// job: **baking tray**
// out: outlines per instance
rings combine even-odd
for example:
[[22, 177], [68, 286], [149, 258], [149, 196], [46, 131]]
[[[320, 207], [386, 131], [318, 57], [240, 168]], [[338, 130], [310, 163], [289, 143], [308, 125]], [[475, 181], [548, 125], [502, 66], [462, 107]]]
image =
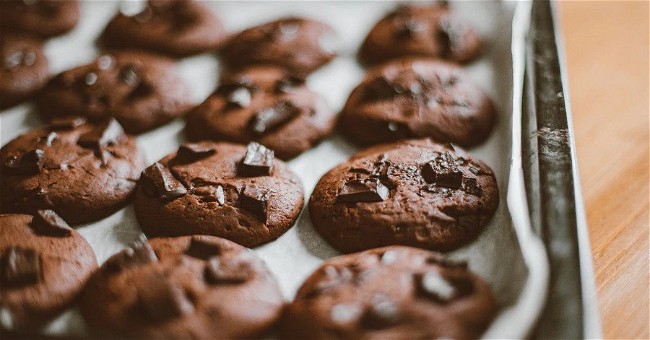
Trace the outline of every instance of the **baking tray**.
[[[484, 336], [488, 338], [558, 337], [599, 336], [597, 317], [593, 318], [594, 300], [588, 293], [594, 289], [586, 234], [574, 160], [570, 127], [566, 129], [563, 152], [568, 153], [571, 165], [558, 168], [554, 174], [566, 180], [565, 191], [551, 191], [550, 195], [542, 196], [540, 174], [551, 173], [533, 159], [543, 142], [532, 143], [531, 136], [541, 136], [542, 127], [529, 130], [532, 115], [529, 106], [541, 105], [535, 100], [536, 88], [531, 88], [529, 78], [534, 74], [527, 60], [531, 53], [531, 35], [539, 31], [536, 20], [531, 20], [531, 11], [548, 20], [553, 34], [552, 10], [540, 13], [537, 2], [481, 2], [461, 1], [450, 4], [453, 9], [473, 22], [486, 39], [486, 52], [480, 60], [466, 66], [468, 73], [495, 102], [499, 115], [495, 131], [486, 143], [468, 151], [494, 168], [499, 186], [501, 200], [497, 213], [478, 240], [468, 246], [449, 254], [451, 258], [468, 261], [470, 269], [486, 279], [494, 289], [501, 310]], [[341, 36], [340, 57], [310, 77], [307, 84], [326, 99], [334, 109], [340, 109], [350, 91], [361, 79], [364, 71], [356, 62], [354, 55], [361, 41], [371, 26], [394, 6], [393, 2], [246, 2], [209, 3], [231, 31], [236, 31], [280, 16], [292, 14], [310, 17], [332, 24]], [[290, 300], [303, 279], [325, 259], [338, 254], [314, 232], [307, 211], [303, 211], [295, 226], [277, 240], [255, 249], [277, 276], [286, 298]], [[97, 54], [93, 41], [118, 7], [117, 1], [82, 2], [82, 22], [72, 33], [47, 42], [46, 49], [53, 74], [92, 60]], [[140, 231], [134, 216], [134, 209], [130, 206], [107, 218], [77, 228], [91, 243], [100, 263], [138, 238]], [[289, 162], [289, 166], [299, 174], [305, 185], [307, 198], [320, 176], [359, 149], [335, 133], [315, 148]], [[202, 55], [178, 61], [179, 70], [192, 86], [192, 99], [198, 104], [214, 89], [220, 69], [213, 55]], [[175, 150], [183, 140], [183, 121], [177, 121], [138, 137], [138, 144], [143, 148], [150, 163]], [[0, 113], [0, 140], [3, 145], [16, 135], [43, 124], [28, 103]], [[73, 308], [54, 321], [43, 331], [46, 335], [81, 337], [88, 334], [77, 310]], [[575, 251], [565, 254], [565, 262], [557, 260], [556, 242], [568, 231], [576, 239], [566, 239]], [[555, 211], [550, 204], [564, 194], [569, 209]], [[553, 75], [562, 81], [562, 68], [556, 67]], [[572, 290], [557, 290], [564, 286], [577, 288]], [[558, 219], [547, 219], [549, 211]], [[555, 59], [558, 49], [553, 39]], [[550, 47], [544, 46], [537, 51], [545, 51]]]

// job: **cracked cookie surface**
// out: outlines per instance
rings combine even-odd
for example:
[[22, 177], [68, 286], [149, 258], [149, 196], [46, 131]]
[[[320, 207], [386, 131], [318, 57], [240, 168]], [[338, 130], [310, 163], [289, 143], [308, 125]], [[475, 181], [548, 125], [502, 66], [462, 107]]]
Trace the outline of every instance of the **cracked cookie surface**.
[[134, 138], [125, 134], [120, 125], [114, 120], [96, 124], [86, 123], [84, 119], [71, 117], [63, 119], [54, 119], [47, 128], [33, 130], [14, 139], [0, 149], [0, 171], [1, 211], [6, 212], [20, 212], [31, 213], [40, 209], [53, 209], [69, 223], [78, 224], [94, 221], [109, 215], [126, 205], [134, 192], [139, 175], [145, 164]]
[[304, 202], [303, 188], [299, 179], [284, 162], [274, 159], [273, 151], [253, 142], [247, 146], [227, 143], [201, 142], [182, 145], [176, 153], [167, 156], [144, 170], [136, 193], [135, 210], [139, 224], [148, 236], [175, 236], [201, 234], [223, 237], [248, 247], [252, 247], [274, 240], [288, 230], [295, 222]]
[[389, 245], [404, 245], [443, 251], [453, 250], [470, 242], [477, 237], [496, 211], [498, 203], [498, 190], [495, 176], [488, 166], [449, 144], [438, 144], [428, 139], [404, 141], [372, 147], [352, 156], [349, 160], [326, 173], [318, 182], [309, 201], [309, 210], [314, 227], [332, 246], [344, 252], [351, 252]]

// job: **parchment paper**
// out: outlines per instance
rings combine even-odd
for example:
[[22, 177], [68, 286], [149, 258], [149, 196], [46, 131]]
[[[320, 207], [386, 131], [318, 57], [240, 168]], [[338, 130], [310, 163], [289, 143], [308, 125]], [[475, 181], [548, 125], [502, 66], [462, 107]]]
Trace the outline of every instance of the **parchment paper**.
[[[498, 111], [498, 122], [489, 140], [468, 152], [490, 165], [496, 174], [500, 193], [500, 204], [495, 216], [480, 237], [470, 245], [451, 253], [451, 257], [468, 261], [470, 269], [489, 282], [498, 300], [501, 311], [485, 336], [497, 338], [520, 338], [526, 336], [543, 305], [548, 269], [543, 248], [529, 228], [525, 204], [519, 204], [523, 188], [517, 177], [510, 179], [510, 193], [508, 189], [512, 151], [513, 85], [516, 93], [523, 70], [523, 33], [529, 23], [524, 7], [515, 20], [515, 39], [511, 39], [515, 3], [501, 2], [468, 1], [450, 3], [453, 10], [470, 20], [483, 36], [486, 51], [479, 60], [465, 67], [476, 82], [493, 100]], [[364, 71], [353, 58], [360, 43], [374, 23], [395, 6], [394, 2], [228, 2], [210, 3], [228, 30], [235, 31], [286, 15], [308, 16], [330, 24], [339, 33], [341, 56], [308, 78], [308, 86], [324, 96], [334, 110], [340, 110], [353, 87], [361, 80]], [[338, 255], [312, 228], [308, 213], [305, 209], [292, 229], [275, 241], [255, 249], [275, 274], [287, 299], [291, 299], [303, 280], [327, 258]], [[82, 2], [82, 20], [72, 33], [46, 42], [46, 50], [52, 74], [93, 60], [98, 54], [93, 41], [118, 9], [118, 1]], [[100, 221], [81, 226], [77, 229], [91, 244], [100, 263], [135, 240], [141, 232], [130, 206]], [[290, 167], [302, 178], [308, 199], [316, 182], [325, 172], [346, 159], [358, 149], [336, 133], [313, 149], [289, 162]], [[214, 90], [220, 69], [214, 55], [207, 54], [181, 60], [177, 67], [192, 88], [192, 99], [198, 104]], [[138, 137], [138, 143], [145, 151], [150, 164], [176, 149], [183, 139], [183, 121], [179, 120]], [[0, 140], [3, 145], [24, 131], [44, 125], [29, 103], [4, 111], [0, 116]], [[45, 333], [79, 335], [88, 334], [76, 309], [71, 309], [45, 328]], [[510, 214], [505, 199], [510, 201]]]

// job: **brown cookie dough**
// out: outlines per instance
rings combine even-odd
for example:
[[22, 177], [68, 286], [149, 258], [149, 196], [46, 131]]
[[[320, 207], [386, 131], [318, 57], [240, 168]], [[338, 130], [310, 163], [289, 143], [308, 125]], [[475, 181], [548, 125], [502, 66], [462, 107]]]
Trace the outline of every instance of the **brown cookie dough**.
[[7, 214], [0, 215], [0, 305], [3, 311], [1, 328], [7, 327], [28, 332], [34, 332], [34, 327], [41, 326], [72, 305], [80, 293], [86, 281], [97, 267], [97, 262], [93, 250], [83, 237], [71, 228], [51, 210], [37, 211], [34, 217], [29, 215]]
[[403, 141], [398, 143], [376, 146], [355, 155], [348, 161], [332, 169], [319, 180], [309, 201], [309, 209], [314, 227], [332, 246], [344, 252], [351, 252], [389, 245], [405, 245], [443, 251], [452, 250], [467, 244], [477, 237], [493, 215], [498, 205], [498, 189], [494, 174], [488, 166], [449, 144], [438, 144], [428, 139]]
[[0, 3], [0, 27], [2, 30], [9, 29], [32, 34], [44, 37], [50, 37], [62, 34], [67, 32], [74, 28], [79, 20], [80, 14], [79, 2], [76, 0], [2, 0]]
[[32, 97], [48, 80], [48, 62], [43, 52], [43, 46], [41, 41], [29, 35], [7, 32], [3, 32], [0, 37], [0, 110], [5, 109], [18, 104]]
[[4, 212], [21, 212], [32, 213], [40, 209], [53, 209], [69, 223], [78, 224], [94, 221], [109, 215], [126, 205], [134, 192], [139, 174], [145, 163], [133, 137], [125, 135], [120, 125], [114, 120], [96, 124], [85, 124], [82, 118], [55, 119], [47, 128], [33, 130], [14, 139], [0, 149], [0, 210]]
[[223, 237], [248, 247], [256, 246], [276, 239], [290, 228], [296, 220], [304, 203], [303, 187], [299, 179], [284, 162], [274, 159], [272, 151], [254, 142], [247, 146], [225, 143], [202, 142], [197, 144], [186, 144], [181, 146], [177, 153], [169, 155], [143, 171], [136, 195], [135, 210], [138, 221], [145, 233], [150, 236], [174, 236], [204, 234]]
[[293, 17], [287, 17], [247, 29], [229, 39], [220, 50], [220, 56], [225, 65], [227, 70], [238, 70], [253, 65], [272, 65], [284, 68], [292, 75], [300, 78], [304, 78], [314, 71], [330, 61], [336, 56], [336, 35], [331, 27], [315, 20]]
[[165, 124], [172, 120], [185, 114], [190, 107], [188, 88], [180, 76], [175, 72], [174, 65], [169, 59], [140, 52], [121, 51], [103, 55], [90, 64], [74, 68], [58, 75], [51, 80], [37, 99], [37, 105], [40, 112], [46, 119], [73, 115], [86, 117], [94, 122], [112, 117], [118, 120], [127, 132], [135, 134], [141, 133]]
[[476, 145], [486, 140], [495, 123], [496, 115], [492, 102], [460, 67], [439, 61], [423, 59], [403, 59], [378, 66], [370, 70], [362, 82], [353, 90], [341, 114], [340, 125], [346, 136], [358, 143], [367, 145], [408, 138], [423, 137], [431, 137], [442, 142], [449, 142], [467, 147]]
[[336, 115], [319, 95], [309, 90], [302, 81], [288, 75], [277, 67], [254, 67], [224, 79], [218, 89], [203, 103], [188, 114], [187, 135], [193, 140], [225, 140], [240, 143], [256, 141], [274, 150], [277, 156], [282, 159], [290, 159], [311, 148], [334, 129]]
[[478, 339], [496, 315], [497, 307], [489, 285], [480, 278], [467, 270], [466, 265], [449, 262], [437, 253], [408, 247], [392, 246], [333, 258], [328, 260], [308, 278], [299, 290], [295, 299], [287, 309], [282, 328], [285, 338], [337, 339]]
[[468, 22], [454, 14], [446, 4], [440, 5], [435, 4], [431, 5], [402, 5], [382, 19], [372, 28], [359, 51], [359, 59], [366, 64], [373, 64], [397, 58], [409, 56], [417, 56], [439, 58], [457, 62], [464, 63], [474, 60], [481, 53], [481, 40], [477, 33]]
[[249, 250], [230, 241], [211, 236], [190, 236], [174, 238], [162, 238], [141, 242], [111, 257], [92, 277], [83, 293], [81, 311], [86, 321], [94, 330], [115, 336], [142, 338], [182, 338], [219, 339], [248, 338], [264, 335], [280, 317], [284, 301], [276, 281], [261, 259]]
[[101, 37], [101, 43], [110, 48], [127, 48], [146, 49], [177, 57], [182, 57], [215, 50], [225, 37], [224, 31], [220, 21], [203, 2], [188, 0], [149, 0], [143, 9], [134, 13], [128, 11], [128, 3], [122, 5], [121, 11], [109, 22]]

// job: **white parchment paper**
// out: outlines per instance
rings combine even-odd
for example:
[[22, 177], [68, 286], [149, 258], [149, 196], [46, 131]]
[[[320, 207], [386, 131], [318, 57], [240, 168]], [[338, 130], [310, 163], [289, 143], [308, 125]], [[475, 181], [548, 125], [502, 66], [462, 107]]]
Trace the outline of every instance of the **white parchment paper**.
[[[468, 261], [470, 269], [488, 281], [497, 296], [500, 312], [485, 336], [496, 338], [520, 338], [526, 336], [543, 305], [548, 275], [548, 266], [543, 248], [530, 229], [525, 204], [520, 200], [523, 189], [518, 177], [510, 177], [513, 133], [513, 89], [520, 94], [518, 79], [523, 75], [523, 40], [528, 21], [525, 9], [520, 9], [515, 22], [514, 40], [512, 28], [515, 3], [478, 1], [452, 2], [451, 8], [472, 22], [484, 38], [485, 52], [479, 60], [465, 67], [467, 72], [493, 100], [499, 114], [496, 127], [486, 143], [468, 152], [490, 165], [496, 174], [500, 193], [500, 204], [495, 216], [480, 237], [473, 243], [449, 254], [454, 258]], [[228, 30], [235, 31], [286, 15], [306, 16], [328, 23], [338, 31], [340, 56], [308, 78], [308, 86], [325, 97], [334, 110], [340, 110], [350, 92], [363, 77], [364, 71], [355, 61], [356, 50], [372, 25], [395, 6], [394, 2], [288, 2], [267, 1], [263, 2], [215, 2], [209, 4], [220, 17]], [[327, 258], [338, 255], [313, 229], [307, 211], [303, 211], [294, 227], [275, 241], [255, 249], [275, 274], [287, 299], [291, 299], [303, 280]], [[81, 23], [70, 34], [46, 42], [46, 51], [53, 74], [90, 61], [98, 55], [94, 43], [101, 30], [118, 9], [118, 1], [87, 1], [82, 3]], [[98, 222], [81, 226], [77, 229], [91, 244], [100, 263], [135, 240], [141, 232], [134, 216], [134, 209], [130, 206]], [[289, 162], [290, 167], [301, 177], [308, 197], [317, 181], [323, 174], [358, 150], [341, 136], [335, 134], [313, 149]], [[219, 73], [219, 65], [214, 55], [207, 54], [181, 60], [178, 64], [179, 70], [192, 88], [192, 99], [198, 104], [214, 90]], [[147, 160], [151, 163], [174, 151], [183, 140], [183, 121], [179, 120], [168, 125], [139, 136], [138, 143], [146, 152]], [[0, 141], [3, 145], [25, 131], [44, 125], [29, 103], [0, 113]], [[50, 324], [45, 333], [86, 335], [85, 326], [76, 309], [72, 309]]]

